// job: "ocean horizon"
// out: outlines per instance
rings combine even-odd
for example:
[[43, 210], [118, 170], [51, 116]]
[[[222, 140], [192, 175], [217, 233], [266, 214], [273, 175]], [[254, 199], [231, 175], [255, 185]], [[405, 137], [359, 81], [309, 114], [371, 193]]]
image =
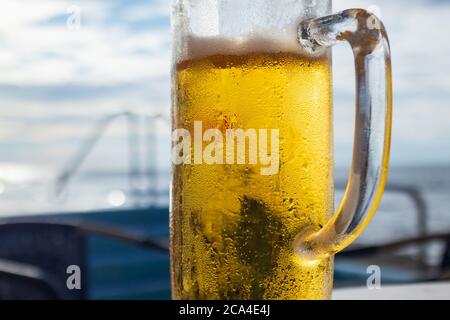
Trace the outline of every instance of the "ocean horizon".
[[[141, 180], [142, 184], [132, 192], [129, 187], [129, 174], [125, 172], [115, 172], [101, 171], [81, 172], [70, 184], [64, 194], [59, 197], [52, 196], [54, 185], [54, 179], [43, 180], [39, 183], [35, 180], [31, 180], [28, 185], [24, 180], [17, 184], [8, 184], [4, 182], [0, 196], [0, 218], [54, 214], [77, 213], [87, 214], [104, 210], [126, 210], [136, 208], [148, 207], [169, 208], [169, 191], [170, 171], [163, 171], [147, 172]], [[394, 185], [417, 190], [424, 199], [427, 209], [427, 224], [428, 232], [448, 232], [450, 228], [450, 222], [448, 208], [450, 208], [450, 166], [424, 166], [392, 167], [390, 171], [388, 186]], [[419, 231], [420, 220], [413, 201], [407, 193], [387, 189], [383, 198], [379, 209], [369, 227], [356, 242], [361, 244], [380, 243], [415, 236]], [[342, 186], [336, 189], [335, 203], [338, 204], [343, 195], [342, 187], [346, 182], [348, 169], [336, 168], [335, 173], [336, 186]]]

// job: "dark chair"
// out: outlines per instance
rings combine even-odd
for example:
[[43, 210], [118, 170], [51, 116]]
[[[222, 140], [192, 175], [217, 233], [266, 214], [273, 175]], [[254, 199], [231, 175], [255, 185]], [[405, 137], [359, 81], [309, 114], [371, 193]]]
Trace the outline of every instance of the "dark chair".
[[53, 287], [54, 282], [52, 277], [40, 268], [31, 265], [14, 262], [6, 260], [0, 260], [0, 298], [9, 300], [28, 299], [38, 300], [49, 299], [57, 299], [61, 296], [57, 287]]
[[[97, 235], [131, 243], [152, 250], [168, 252], [167, 245], [159, 243], [151, 239], [134, 235], [118, 229], [90, 224], [50, 223], [30, 222], [28, 223], [10, 223], [0, 224], [0, 299], [67, 299], [72, 300], [87, 299], [88, 285], [87, 279], [86, 252], [87, 236], [92, 235]], [[69, 289], [67, 285], [67, 279], [71, 275], [67, 273], [67, 267], [77, 265], [81, 271], [81, 289]]]
[[0, 224], [0, 262], [0, 271], [2, 275], [0, 279], [0, 299], [13, 299], [19, 297], [23, 299], [46, 298], [71, 299], [84, 299], [86, 290], [86, 274], [81, 272], [81, 290], [68, 290], [66, 283], [68, 277], [67, 268], [72, 265], [78, 265], [81, 270], [85, 270], [85, 237], [83, 232], [75, 226], [70, 225], [31, 223]]

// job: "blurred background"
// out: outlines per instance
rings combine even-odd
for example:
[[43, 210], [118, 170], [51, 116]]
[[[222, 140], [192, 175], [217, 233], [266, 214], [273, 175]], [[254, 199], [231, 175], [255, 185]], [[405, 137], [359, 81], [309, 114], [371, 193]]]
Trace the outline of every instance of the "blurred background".
[[[170, 298], [167, 244], [170, 167], [169, 153], [170, 129], [170, 0], [0, 0], [0, 244], [0, 297], [48, 297], [85, 299]], [[449, 279], [450, 265], [450, 140], [450, 42], [446, 34], [450, 31], [450, 1], [442, 0], [359, 0], [334, 0], [334, 11], [352, 7], [365, 8], [381, 16], [389, 33], [392, 47], [394, 84], [394, 116], [392, 166], [387, 193], [371, 225], [351, 248], [336, 259], [335, 287], [366, 286], [368, 265], [381, 266], [382, 283], [408, 283]], [[354, 115], [354, 70], [350, 48], [343, 45], [334, 49], [335, 107], [336, 200], [340, 201], [351, 158]], [[67, 265], [79, 265], [82, 272], [82, 290], [67, 291], [65, 287]]]

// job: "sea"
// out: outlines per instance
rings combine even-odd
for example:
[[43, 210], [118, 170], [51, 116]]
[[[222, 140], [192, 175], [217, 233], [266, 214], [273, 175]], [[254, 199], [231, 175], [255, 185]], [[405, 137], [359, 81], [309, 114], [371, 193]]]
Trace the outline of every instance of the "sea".
[[[62, 194], [57, 194], [55, 181], [51, 179], [38, 181], [36, 176], [28, 177], [36, 179], [27, 181], [24, 176], [21, 183], [9, 184], [0, 181], [0, 217], [27, 216], [33, 216], [45, 214], [64, 214], [78, 212], [82, 212], [87, 215], [100, 210], [120, 210], [150, 206], [169, 209], [169, 189], [170, 175], [168, 171], [152, 173], [152, 183], [130, 184], [130, 175], [126, 173], [112, 172], [92, 172], [84, 174], [74, 179]], [[388, 185], [380, 206], [370, 225], [358, 240], [359, 244], [379, 244], [415, 236], [424, 230], [429, 233], [450, 232], [450, 167], [444, 166], [432, 167], [391, 167]], [[425, 217], [421, 217], [413, 199], [406, 190], [413, 190], [422, 198], [426, 208]], [[346, 181], [347, 169], [337, 169], [335, 174], [336, 186], [345, 186]], [[336, 207], [343, 195], [344, 190], [340, 187], [335, 192]], [[34, 172], [29, 168], [28, 173]], [[395, 185], [395, 189], [390, 188]]]

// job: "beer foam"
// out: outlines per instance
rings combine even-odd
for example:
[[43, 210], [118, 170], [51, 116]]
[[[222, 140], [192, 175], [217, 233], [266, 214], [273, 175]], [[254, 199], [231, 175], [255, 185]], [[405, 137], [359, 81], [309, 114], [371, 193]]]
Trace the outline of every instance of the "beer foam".
[[184, 40], [184, 45], [178, 57], [178, 62], [189, 60], [199, 59], [214, 55], [243, 55], [253, 53], [291, 53], [314, 57], [302, 47], [295, 36], [288, 37], [257, 34], [248, 36], [231, 38], [218, 36], [204, 37], [200, 37], [189, 35]]

